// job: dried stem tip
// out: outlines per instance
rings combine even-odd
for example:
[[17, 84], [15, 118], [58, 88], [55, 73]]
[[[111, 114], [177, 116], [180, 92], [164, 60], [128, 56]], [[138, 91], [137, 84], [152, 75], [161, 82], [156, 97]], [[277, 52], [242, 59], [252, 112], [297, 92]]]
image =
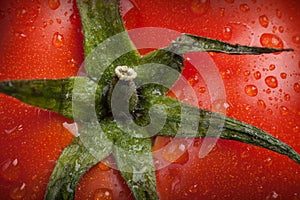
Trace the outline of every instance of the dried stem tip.
[[126, 66], [117, 66], [115, 69], [115, 73], [120, 80], [127, 81], [131, 81], [136, 78], [137, 74], [134, 70], [135, 69], [130, 68]]

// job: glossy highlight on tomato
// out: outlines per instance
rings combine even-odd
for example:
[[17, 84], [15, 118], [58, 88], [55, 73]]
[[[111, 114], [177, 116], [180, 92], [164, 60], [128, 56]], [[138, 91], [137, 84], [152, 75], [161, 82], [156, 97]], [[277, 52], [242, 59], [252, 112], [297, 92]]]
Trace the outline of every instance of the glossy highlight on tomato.
[[[293, 53], [252, 56], [241, 55], [236, 56], [212, 53], [209, 54], [217, 66], [226, 90], [226, 99], [222, 99], [217, 102], [211, 102], [212, 95], [201, 71], [197, 71], [197, 52], [186, 55], [184, 75], [196, 93], [199, 101], [198, 106], [210, 110], [216, 110], [216, 105], [224, 107], [227, 115], [261, 128], [284, 141], [300, 153], [300, 81], [300, 43], [299, 2], [295, 0], [282, 1], [264, 0], [239, 1], [235, 0], [205, 1], [195, 0], [191, 1], [185, 0], [172, 1], [164, 0], [122, 0], [121, 5], [126, 28], [131, 29], [142, 27], [163, 27], [181, 32], [194, 34], [240, 44], [295, 49]], [[218, 140], [216, 145], [211, 145], [209, 155], [199, 158], [199, 149], [203, 143], [203, 139], [190, 140], [192, 145], [186, 146], [187, 140], [158, 137], [154, 140], [153, 150], [156, 167], [163, 163], [170, 163], [164, 168], [160, 168], [156, 171], [158, 191], [161, 199], [300, 199], [300, 166], [287, 158], [264, 149], [232, 141]], [[80, 18], [74, 1], [51, 0], [47, 1], [18, 1], [1, 1], [0, 13], [1, 36], [0, 49], [0, 80], [17, 79], [58, 78], [76, 75], [83, 60], [83, 48]], [[4, 199], [42, 199], [52, 170], [61, 151], [71, 140], [73, 136], [65, 127], [73, 121], [50, 112], [26, 105], [12, 98], [1, 94], [0, 99], [0, 152], [0, 190]], [[81, 180], [77, 188], [76, 199], [134, 199], [115, 167], [108, 167], [115, 164], [113, 157], [109, 158], [90, 169]], [[192, 102], [185, 90], [188, 86], [178, 82], [172, 89], [181, 101]], [[135, 44], [146, 38], [132, 37]], [[177, 153], [183, 153], [179, 159], [175, 159]], [[139, 50], [142, 54], [148, 50]], [[162, 148], [169, 144], [169, 148]]]

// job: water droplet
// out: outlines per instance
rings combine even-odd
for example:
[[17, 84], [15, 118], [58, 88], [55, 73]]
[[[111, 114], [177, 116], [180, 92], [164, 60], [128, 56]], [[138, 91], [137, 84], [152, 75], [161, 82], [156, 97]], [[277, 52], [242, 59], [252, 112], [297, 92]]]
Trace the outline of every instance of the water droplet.
[[300, 84], [298, 82], [294, 84], [294, 90], [295, 92], [300, 93]]
[[53, 19], [49, 20], [48, 24], [49, 22], [49, 25], [51, 25], [55, 22], [52, 20]]
[[282, 79], [286, 79], [287, 78], [287, 74], [283, 72], [281, 74], [280, 72], [280, 76]]
[[71, 66], [69, 67], [76, 67], [77, 65], [77, 63], [74, 58], [71, 58], [67, 60], [67, 64]]
[[198, 91], [201, 93], [205, 93], [206, 92], [206, 88], [204, 87], [200, 87]]
[[56, 10], [60, 5], [60, 0], [48, 0], [48, 4], [49, 6], [52, 10]]
[[215, 112], [226, 114], [227, 110], [230, 106], [230, 104], [224, 99], [218, 99], [213, 102], [212, 103], [212, 110]]
[[276, 191], [272, 191], [266, 198], [267, 199], [277, 199], [279, 196], [277, 192]]
[[11, 188], [9, 194], [10, 198], [14, 200], [23, 199], [25, 196], [27, 192], [26, 184], [24, 183], [21, 184], [23, 185]]
[[257, 70], [254, 74], [254, 78], [257, 80], [261, 78], [261, 73], [258, 71]]
[[189, 158], [189, 155], [185, 144], [177, 140], [174, 140], [170, 142], [163, 148], [162, 155], [163, 159], [171, 163], [174, 163], [183, 164], [187, 162]]
[[193, 13], [197, 15], [201, 15], [205, 14], [208, 10], [210, 6], [210, 0], [193, 0], [191, 3], [191, 4], [190, 8]]
[[293, 132], [295, 133], [299, 133], [300, 131], [300, 127], [297, 125], [296, 124], [293, 128]]
[[196, 74], [194, 75], [188, 79], [188, 81], [189, 85], [194, 86], [199, 82], [199, 76]]
[[4, 130], [6, 134], [10, 134], [16, 131], [17, 130], [17, 126], [15, 126], [15, 127], [7, 129]]
[[269, 33], [265, 33], [261, 35], [260, 40], [261, 45], [265, 47], [282, 48], [283, 48], [283, 43], [281, 39], [277, 35]]
[[25, 25], [33, 25], [33, 24], [36, 20], [40, 12], [40, 6], [38, 5], [35, 6], [21, 7], [17, 10], [17, 15], [18, 23]]
[[261, 15], [259, 18], [259, 22], [262, 27], [267, 28], [269, 24], [269, 20], [267, 16], [265, 15]]
[[267, 114], [272, 115], [273, 113], [272, 109], [267, 109]]
[[268, 158], [264, 160], [264, 165], [268, 167], [272, 165], [273, 164], [273, 160], [270, 158]]
[[280, 106], [280, 112], [282, 116], [283, 114], [283, 116], [288, 114], [289, 112], [288, 108], [284, 106]]
[[52, 41], [53, 46], [59, 48], [63, 46], [64, 44], [64, 36], [61, 34], [57, 32], [55, 32], [53, 36]]
[[258, 94], [258, 90], [256, 86], [254, 85], [246, 85], [244, 90], [245, 92], [248, 96], [253, 97], [257, 95]]
[[265, 82], [267, 85], [268, 86], [271, 88], [276, 88], [278, 86], [278, 82], [276, 77], [272, 76], [269, 76], [265, 78]]
[[257, 101], [257, 105], [262, 108], [265, 109], [266, 107], [266, 105], [264, 101], [260, 99], [260, 100]]
[[285, 94], [284, 96], [284, 100], [287, 101], [291, 100], [290, 99], [290, 95], [289, 94]]
[[16, 32], [15, 35], [18, 39], [25, 39], [27, 36], [25, 33], [21, 32]]
[[9, 159], [1, 163], [1, 167], [0, 172], [1, 177], [8, 181], [13, 181], [18, 180], [18, 179], [20, 175], [20, 168], [18, 164], [18, 159], [12, 159], [14, 160]]
[[246, 4], [242, 4], [240, 5], [240, 9], [242, 12], [246, 12], [250, 10], [249, 6]]
[[271, 89], [269, 88], [264, 91], [268, 94], [270, 94], [271, 93]]
[[295, 44], [300, 44], [300, 36], [296, 35], [298, 36], [294, 36], [293, 35], [292, 40]]
[[196, 193], [198, 190], [198, 184], [193, 184], [195, 185], [190, 186], [188, 190], [190, 193]]
[[69, 19], [71, 24], [76, 25], [78, 22], [78, 16], [74, 13], [70, 15]]
[[228, 40], [232, 38], [232, 28], [230, 26], [226, 26], [223, 28], [223, 32], [222, 32], [224, 39]]
[[280, 33], [283, 33], [284, 32], [284, 28], [281, 26], [280, 25], [278, 29]]
[[244, 73], [245, 76], [249, 76], [250, 75], [250, 71], [248, 70], [247, 69]]
[[113, 195], [112, 190], [111, 190], [107, 188], [99, 188], [101, 189], [97, 189], [94, 193], [94, 200], [111, 200], [113, 199]]
[[226, 70], [221, 72], [221, 77], [224, 79], [229, 79], [231, 77], [232, 73], [230, 69], [226, 69]]
[[269, 70], [273, 71], [276, 67], [274, 64], [272, 64], [269, 66]]

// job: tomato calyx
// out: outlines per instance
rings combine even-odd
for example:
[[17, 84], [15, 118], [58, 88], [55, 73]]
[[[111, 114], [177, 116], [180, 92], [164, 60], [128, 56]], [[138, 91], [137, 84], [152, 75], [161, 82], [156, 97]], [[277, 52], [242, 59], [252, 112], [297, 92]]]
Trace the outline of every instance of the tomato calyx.
[[[156, 85], [141, 85], [151, 77], [155, 77], [159, 80], [165, 79], [170, 86], [174, 83], [183, 68], [183, 55], [188, 52], [209, 51], [233, 54], [255, 54], [291, 51], [291, 49], [275, 49], [234, 45], [211, 39], [192, 35], [184, 34], [167, 47], [153, 52], [141, 58], [138, 54], [127, 34], [120, 17], [118, 1], [78, 1], [78, 6], [81, 16], [84, 32], [86, 61], [85, 68], [87, 72], [87, 77], [74, 77], [56, 80], [10, 81], [0, 83], [0, 91], [13, 96], [27, 103], [60, 113], [65, 116], [73, 118], [81, 122], [80, 135], [63, 151], [51, 176], [45, 199], [70, 199], [74, 197], [77, 183], [82, 175], [92, 166], [102, 160], [112, 152], [116, 159], [119, 170], [133, 193], [136, 199], [158, 199], [151, 149], [151, 137], [155, 134], [160, 136], [183, 137], [218, 137], [231, 140], [235, 140], [269, 149], [287, 155], [300, 164], [299, 155], [291, 148], [279, 140], [257, 128], [219, 114], [199, 109], [165, 96], [164, 95], [168, 88]], [[130, 92], [128, 88], [114, 94], [118, 80], [113, 78], [119, 74], [114, 71], [121, 65], [132, 67], [137, 72], [136, 81], [138, 86], [135, 103], [126, 110], [123, 105], [134, 92]], [[206, 135], [208, 128], [213, 128], [216, 135]], [[120, 93], [125, 91], [125, 101], [121, 101]], [[55, 100], [52, 104], [47, 102], [49, 98]], [[167, 68], [156, 63], [172, 66]], [[116, 116], [124, 115], [119, 121]], [[155, 130], [158, 124], [161, 130]], [[95, 113], [89, 113], [92, 109]]]

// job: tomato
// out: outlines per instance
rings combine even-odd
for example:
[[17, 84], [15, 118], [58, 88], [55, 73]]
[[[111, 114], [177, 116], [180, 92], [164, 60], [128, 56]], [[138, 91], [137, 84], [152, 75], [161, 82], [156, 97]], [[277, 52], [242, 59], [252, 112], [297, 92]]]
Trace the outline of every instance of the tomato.
[[[138, 21], [133, 25], [129, 23], [127, 28], [144, 27], [162, 27], [174, 30], [218, 39], [229, 42], [248, 45], [295, 49], [294, 53], [285, 53], [254, 56], [238, 56], [210, 53], [212, 59], [217, 67], [226, 91], [226, 99], [214, 99], [215, 92], [211, 90], [205, 73], [210, 70], [199, 71], [202, 61], [198, 59], [204, 53], [191, 53], [186, 56], [184, 75], [198, 96], [198, 105], [205, 109], [218, 111], [218, 106], [223, 106], [227, 115], [261, 128], [291, 145], [299, 152], [300, 126], [300, 96], [299, 91], [300, 51], [300, 14], [297, 10], [300, 5], [298, 1], [232, 1], [204, 1], [194, 0], [144, 2], [135, 0], [137, 7], [127, 16], [129, 21], [135, 14]], [[198, 156], [200, 147], [205, 140], [197, 139], [190, 148], [186, 148], [187, 153], [183, 154], [187, 157], [184, 162], [172, 164], [157, 171], [158, 191], [163, 199], [291, 199], [300, 199], [300, 170], [299, 165], [282, 156], [267, 150], [231, 141], [218, 140], [208, 155], [202, 158]], [[175, 148], [167, 154], [162, 151], [154, 155], [158, 161], [162, 162], [168, 159], [178, 152], [177, 148], [179, 139], [170, 142]], [[185, 85], [177, 84], [173, 89], [179, 99], [189, 102], [192, 102], [188, 94], [183, 93]], [[166, 142], [164, 138], [157, 138], [155, 144], [159, 146]]]
[[[300, 43], [299, 2], [295, 0], [282, 1], [260, 0], [243, 1], [225, 0], [214, 1], [186, 0], [175, 1], [161, 0], [144, 1], [140, 0], [121, 0], [126, 28], [131, 29], [145, 27], [161, 27], [181, 32], [189, 33], [247, 45], [293, 48], [295, 52], [252, 56], [240, 56], [210, 53], [209, 55], [217, 68], [226, 92], [226, 98], [214, 99], [204, 72], [199, 71], [203, 53], [191, 53], [185, 56], [185, 68], [182, 75], [188, 80], [189, 85], [178, 82], [171, 90], [180, 100], [193, 103], [188, 94], [184, 93], [184, 88], [192, 86], [198, 97], [198, 106], [205, 109], [219, 111], [222, 105], [227, 115], [261, 128], [282, 140], [300, 152], [300, 106], [299, 102], [300, 96]], [[300, 199], [300, 166], [288, 158], [264, 149], [232, 141], [218, 140], [216, 144], [211, 146], [208, 155], [199, 158], [199, 151], [205, 139], [184, 139], [156, 137], [153, 147], [158, 190], [161, 199], [296, 199]], [[0, 18], [1, 31], [0, 54], [0, 80], [17, 79], [60, 78], [76, 75], [83, 60], [83, 50], [80, 18], [74, 1], [63, 1], [55, 0], [43, 1], [27, 0], [22, 2], [14, 1], [1, 1]], [[52, 170], [61, 151], [73, 138], [72, 134], [66, 129], [73, 121], [56, 114], [24, 104], [10, 97], [0, 94], [0, 101], [0, 153], [0, 190], [2, 199], [42, 199]], [[77, 188], [76, 199], [134, 199], [115, 167], [113, 158], [110, 157], [95, 166], [84, 175]], [[135, 44], [149, 38], [131, 36]], [[166, 167], [160, 168], [159, 163], [167, 163]], [[139, 50], [142, 54], [149, 50]], [[181, 155], [177, 160], [176, 153]]]

